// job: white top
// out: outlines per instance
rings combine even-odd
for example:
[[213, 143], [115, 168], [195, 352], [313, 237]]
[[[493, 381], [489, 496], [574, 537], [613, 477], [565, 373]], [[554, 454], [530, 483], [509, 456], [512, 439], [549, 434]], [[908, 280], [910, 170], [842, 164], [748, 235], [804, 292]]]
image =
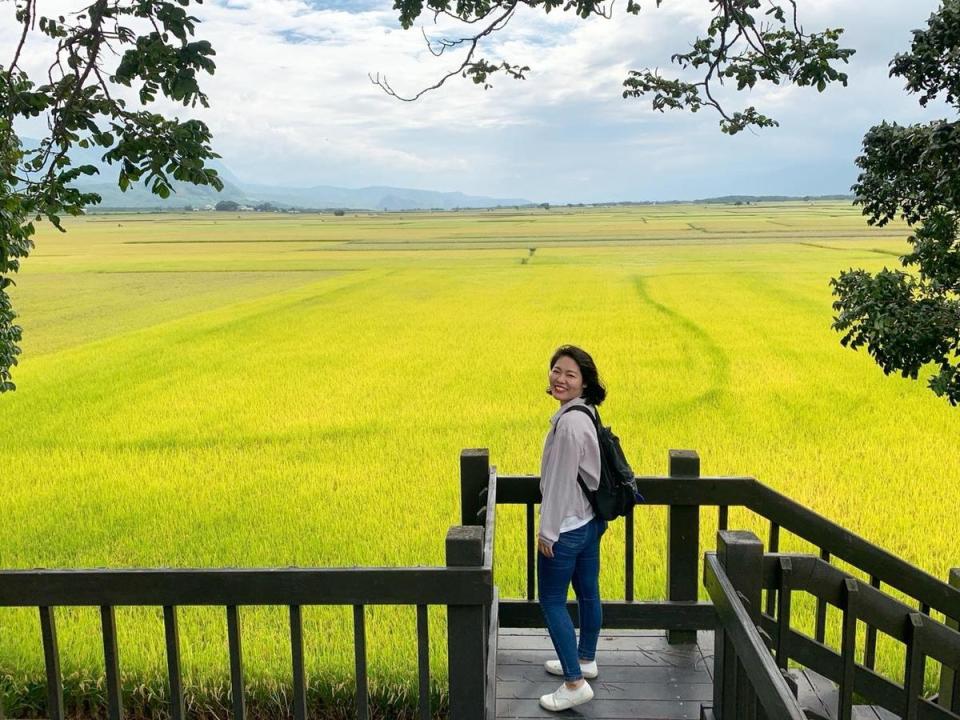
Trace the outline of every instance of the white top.
[[599, 487], [600, 473], [600, 449], [593, 421], [580, 411], [564, 412], [574, 405], [583, 405], [593, 410], [582, 398], [575, 398], [563, 404], [550, 420], [551, 428], [546, 437], [542, 456], [540, 489], [541, 495], [539, 537], [551, 548], [561, 533], [580, 527], [594, 518], [594, 511], [577, 480], [578, 472], [589, 489], [595, 490]]

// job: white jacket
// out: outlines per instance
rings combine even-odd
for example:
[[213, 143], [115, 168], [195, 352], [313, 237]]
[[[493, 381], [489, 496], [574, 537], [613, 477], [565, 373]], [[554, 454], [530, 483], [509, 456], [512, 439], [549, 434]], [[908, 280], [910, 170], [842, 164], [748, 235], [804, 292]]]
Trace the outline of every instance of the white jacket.
[[582, 398], [575, 398], [563, 404], [550, 420], [551, 428], [546, 437], [542, 456], [540, 488], [541, 494], [539, 537], [551, 548], [562, 530], [577, 528], [594, 517], [593, 509], [577, 481], [578, 472], [590, 490], [599, 488], [600, 474], [600, 451], [595, 427], [592, 420], [581, 411], [564, 412], [574, 405], [584, 405], [593, 410]]

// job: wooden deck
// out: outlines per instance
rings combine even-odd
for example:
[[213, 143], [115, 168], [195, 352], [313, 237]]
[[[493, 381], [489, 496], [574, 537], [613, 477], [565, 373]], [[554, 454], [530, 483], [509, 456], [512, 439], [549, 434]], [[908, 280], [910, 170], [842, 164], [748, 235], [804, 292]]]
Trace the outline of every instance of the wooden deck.
[[670, 646], [663, 631], [616, 630], [603, 633], [598, 644], [599, 678], [589, 681], [595, 692], [595, 700], [563, 713], [550, 713], [540, 707], [538, 701], [540, 695], [556, 690], [563, 679], [546, 673], [543, 662], [556, 656], [546, 630], [501, 628], [497, 661], [497, 718], [503, 720], [518, 718], [578, 717], [595, 719], [668, 720], [699, 720], [701, 702], [711, 703], [712, 693], [713, 633], [699, 633], [697, 645]]
[[[556, 690], [562, 679], [545, 673], [543, 662], [556, 656], [546, 630], [503, 628], [499, 632], [497, 664], [497, 720], [561, 717], [600, 720], [699, 720], [701, 703], [712, 704], [713, 632], [699, 632], [697, 645], [668, 645], [664, 631], [615, 630], [602, 633], [598, 645], [599, 678], [589, 681], [596, 694], [591, 702], [562, 713], [551, 713], [539, 707], [539, 696]], [[818, 674], [807, 671], [790, 671], [798, 686], [798, 698], [812, 720], [835, 720], [838, 696], [836, 685]], [[855, 706], [853, 720], [899, 720], [896, 715], [872, 706]]]

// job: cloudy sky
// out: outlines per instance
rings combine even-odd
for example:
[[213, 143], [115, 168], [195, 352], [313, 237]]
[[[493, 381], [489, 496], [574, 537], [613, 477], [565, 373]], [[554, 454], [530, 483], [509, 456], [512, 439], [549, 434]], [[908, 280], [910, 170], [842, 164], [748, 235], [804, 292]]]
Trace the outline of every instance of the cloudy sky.
[[[939, 3], [932, 0], [800, 0], [804, 28], [845, 27], [844, 44], [858, 49], [848, 69], [851, 85], [817, 93], [815, 89], [763, 88], [729, 103], [754, 104], [780, 121], [781, 127], [729, 137], [720, 133], [714, 112], [657, 114], [645, 100], [620, 97], [627, 70], [658, 66], [668, 73], [670, 53], [683, 51], [707, 23], [708, 0], [664, 0], [660, 8], [648, 0], [638, 16], [627, 15], [617, 1], [612, 19], [583, 21], [568, 13], [521, 12], [488, 46], [486, 56], [532, 66], [526, 81], [496, 76], [486, 92], [459, 78], [414, 103], [397, 102], [369, 82], [368, 73], [384, 73], [399, 92], [415, 92], [458, 64], [456, 56], [435, 58], [427, 51], [422, 31], [436, 37], [451, 31], [427, 18], [410, 31], [401, 30], [389, 0], [209, 0], [194, 11], [203, 21], [197, 36], [211, 40], [217, 51], [217, 73], [204, 81], [212, 107], [196, 114], [209, 124], [225, 164], [243, 181], [284, 185], [399, 186], [556, 202], [687, 199], [726, 194], [827, 194], [847, 192], [857, 174], [854, 163], [864, 131], [882, 119], [918, 123], [944, 114], [944, 107], [923, 109], [902, 91], [902, 82], [888, 78], [889, 59], [909, 46], [911, 29], [920, 27]], [[27, 65], [40, 66], [48, 49], [38, 42], [28, 47]], [[12, 49], [11, 23], [2, 20], [0, 46]]]

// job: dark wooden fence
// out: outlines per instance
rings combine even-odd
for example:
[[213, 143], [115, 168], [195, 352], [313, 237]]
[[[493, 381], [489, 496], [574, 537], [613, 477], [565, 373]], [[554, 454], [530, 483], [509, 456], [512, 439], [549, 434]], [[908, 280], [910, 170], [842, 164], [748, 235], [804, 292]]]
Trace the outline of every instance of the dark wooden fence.
[[[64, 712], [55, 609], [60, 606], [100, 606], [109, 720], [119, 720], [123, 715], [114, 607], [121, 606], [163, 606], [171, 715], [176, 720], [185, 716], [180, 666], [178, 606], [225, 606], [231, 674], [231, 697], [235, 719], [245, 717], [242, 641], [242, 607], [253, 605], [284, 605], [289, 607], [292, 660], [294, 718], [306, 719], [302, 607], [309, 605], [353, 606], [357, 718], [369, 717], [366, 660], [365, 605], [415, 605], [417, 613], [420, 718], [430, 718], [427, 605], [447, 605], [451, 639], [467, 640], [481, 647], [487, 638], [475, 626], [484, 623], [494, 598], [491, 571], [469, 561], [477, 539], [453, 527], [447, 537], [448, 567], [413, 568], [222, 570], [51, 570], [7, 571], [0, 573], [0, 607], [38, 607], [47, 677], [47, 718], [63, 720]], [[475, 668], [477, 649], [451, 640], [450, 673], [451, 703], [484, 703], [482, 689], [478, 698], [470, 691], [487, 672], [483, 663]]]
[[[952, 570], [949, 582], [944, 582], [750, 477], [702, 477], [696, 452], [671, 450], [668, 477], [638, 477], [637, 486], [648, 505], [667, 505], [665, 602], [634, 601], [634, 517], [625, 518], [624, 601], [603, 601], [604, 625], [615, 628], [665, 628], [671, 643], [692, 642], [696, 631], [718, 629], [717, 648], [726, 632], [736, 632], [741, 647], [731, 649], [738, 661], [716, 669], [730, 674], [747, 652], [755, 656], [756, 637], [750, 629], [732, 630], [725, 626], [716, 599], [722, 596], [720, 580], [712, 576], [709, 555], [701, 566], [700, 521], [702, 507], [717, 507], [719, 531], [728, 530], [730, 507], [746, 508], [768, 524], [768, 552], [777, 554], [783, 533], [791, 533], [817, 547], [818, 556], [797, 556], [800, 566], [815, 560], [821, 569], [816, 577], [833, 577], [832, 591], [813, 585], [816, 603], [814, 636], [808, 640], [792, 629], [789, 635], [789, 658], [839, 683], [842, 669], [856, 663], [850, 653], [831, 653], [824, 645], [828, 604], [843, 608], [837, 583], [857, 582], [861, 597], [885, 598], [908, 614], [882, 621], [873, 609], [855, 617], [866, 626], [863, 660], [854, 673], [855, 682], [846, 681], [841, 693], [841, 713], [850, 704], [853, 692], [906, 718], [959, 718], [960, 687], [952, 640], [960, 613], [960, 570]], [[543, 623], [535, 599], [535, 507], [540, 501], [539, 476], [498, 476], [496, 503], [526, 505], [526, 598], [500, 600], [500, 624], [505, 626], [534, 627]], [[906, 645], [916, 656], [906, 677], [915, 679], [902, 686], [875, 673], [877, 630], [906, 643], [908, 630], [895, 630], [895, 622], [919, 623], [922, 641]], [[761, 637], [770, 632], [775, 609], [791, 595], [770, 580], [772, 574], [765, 570], [763, 586], [756, 580], [757, 593], [765, 589], [765, 612], [761, 614], [760, 595], [742, 606], [759, 627]], [[730, 683], [747, 682], [769, 703], [782, 692], [784, 681], [779, 672], [759, 676], [760, 668], [770, 672], [777, 664], [764, 661], [745, 671], [747, 680], [715, 675], [715, 691], [721, 693]], [[933, 658], [942, 663], [938, 702], [922, 699], [922, 656]], [[724, 717], [720, 695], [715, 697], [712, 717], [734, 720], [753, 717], [729, 710]], [[838, 559], [861, 571], [870, 581], [857, 581], [830, 564]], [[884, 585], [894, 588], [913, 601], [913, 609], [883, 592]], [[713, 602], [698, 602], [699, 578], [703, 577]], [[931, 617], [932, 610], [941, 613], [946, 621], [940, 624]], [[768, 716], [789, 718], [782, 707]], [[747, 691], [743, 707], [751, 706], [754, 697]], [[732, 617], [734, 603], [727, 599], [727, 616]], [[569, 609], [576, 622], [576, 603], [570, 603]], [[726, 702], [738, 703], [735, 693]], [[739, 576], [733, 584], [741, 592]], [[764, 559], [764, 569], [773, 561]], [[635, 514], [646, 510], [638, 505]]]
[[[957, 669], [960, 665], [960, 634], [955, 627], [939, 622], [812, 555], [766, 554], [753, 532], [719, 532], [718, 552], [706, 556], [705, 582], [721, 622], [717, 632], [714, 704], [710, 718], [759, 718], [754, 707], [758, 696], [770, 717], [793, 717], [782, 708], [775, 713], [771, 706], [782, 701], [784, 685], [776, 679], [777, 673], [787, 676], [789, 663], [811, 669], [838, 685], [836, 715], [839, 720], [852, 720], [855, 699], [884, 708], [902, 718], [952, 719], [960, 717], [956, 691]], [[841, 641], [836, 650], [791, 626], [793, 598], [796, 593], [807, 593], [841, 611]], [[864, 623], [904, 645], [903, 683], [881, 675], [857, 658], [865, 656], [857, 646], [857, 623]], [[924, 670], [927, 657], [940, 662], [942, 691], [936, 701], [923, 697]], [[761, 592], [776, 593], [776, 616], [761, 611]], [[766, 651], [762, 670], [755, 659], [757, 643]], [[744, 611], [733, 621], [731, 607], [739, 603]], [[733, 635], [751, 635], [749, 647], [743, 639], [730, 643]], [[745, 687], [739, 676], [745, 667], [749, 681]], [[731, 659], [742, 663], [732, 670]], [[746, 631], [736, 626], [750, 624]]]
[[[624, 600], [604, 601], [605, 627], [666, 629], [671, 643], [694, 642], [698, 630], [718, 630], [716, 690], [712, 716], [722, 720], [750, 719], [724, 707], [745, 707], [757, 717], [794, 718], [796, 710], [784, 693], [783, 669], [789, 658], [840, 682], [844, 708], [855, 692], [910, 718], [957, 718], [959, 649], [955, 620], [960, 617], [960, 570], [944, 583], [749, 477], [701, 477], [699, 457], [692, 451], [671, 451], [668, 476], [638, 478], [638, 486], [648, 505], [667, 506], [665, 601], [637, 601], [634, 596], [634, 516], [625, 519]], [[118, 606], [156, 606], [163, 607], [172, 718], [182, 720], [185, 713], [180, 667], [177, 607], [191, 605], [224, 606], [228, 631], [233, 715], [238, 720], [245, 716], [242, 646], [242, 607], [252, 605], [289, 606], [295, 719], [306, 719], [302, 610], [305, 605], [353, 606], [357, 717], [366, 720], [370, 712], [367, 687], [365, 613], [366, 605], [409, 605], [417, 608], [419, 717], [431, 717], [427, 606], [446, 605], [450, 718], [457, 720], [495, 718], [497, 633], [499, 627], [541, 627], [542, 617], [535, 599], [535, 509], [540, 500], [538, 476], [497, 476], [485, 449], [461, 452], [461, 521], [446, 534], [446, 567], [321, 569], [40, 570], [0, 572], [0, 607], [39, 607], [48, 687], [48, 717], [63, 720], [64, 708], [56, 630], [56, 606], [100, 606], [109, 719], [123, 717], [114, 608]], [[720, 559], [702, 555], [699, 538], [702, 507], [717, 507], [719, 530], [727, 530], [730, 506], [744, 507], [769, 522], [768, 547], [757, 578], [723, 565], [758, 554], [759, 542], [741, 558], [721, 533]], [[496, 505], [517, 503], [526, 507], [526, 598], [500, 598], [495, 584]], [[825, 646], [826, 608], [832, 603], [845, 611], [844, 633], [859, 622], [867, 624], [862, 664], [853, 660], [850, 641], [836, 653]], [[902, 687], [875, 672], [876, 631], [906, 642], [910, 664]], [[790, 598], [802, 590], [817, 598], [816, 625], [812, 639], [790, 627]], [[923, 659], [928, 656], [943, 664], [939, 702], [921, 698]], [[785, 531], [805, 539], [819, 549], [819, 557], [778, 555], [780, 540]], [[870, 582], [854, 581], [829, 563], [836, 557], [863, 571]], [[912, 608], [882, 592], [883, 584], [900, 590], [916, 605]], [[701, 576], [713, 602], [697, 600]], [[776, 653], [776, 660], [759, 651], [765, 644]], [[946, 625], [931, 617], [932, 610], [944, 614]], [[761, 594], [766, 591], [765, 612], [760, 612]], [[576, 621], [576, 604], [569, 607]]]
[[[246, 606], [289, 606], [294, 718], [305, 720], [307, 715], [302, 616], [302, 606], [321, 605], [353, 606], [357, 719], [366, 720], [370, 715], [367, 677], [365, 607], [371, 605], [408, 605], [417, 608], [419, 718], [431, 718], [428, 605], [442, 605], [447, 607], [449, 700], [451, 718], [474, 718], [491, 701], [486, 678], [495, 676], [498, 601], [493, 582], [494, 504], [477, 516], [479, 508], [463, 504], [472, 514], [462, 525], [451, 527], [446, 538], [446, 567], [317, 569], [297, 568], [233, 570], [219, 569], [129, 570], [12, 570], [0, 572], [0, 607], [38, 607], [47, 679], [47, 716], [53, 720], [63, 720], [65, 714], [55, 608], [65, 606], [99, 606], [101, 612], [108, 718], [122, 720], [119, 655], [114, 614], [118, 606], [158, 606], [163, 608], [171, 717], [182, 720], [185, 716], [177, 609], [183, 606], [224, 606], [227, 629], [233, 718], [240, 720], [246, 716], [242, 644], [242, 609]], [[490, 472], [486, 451], [463, 451], [461, 461], [465, 497], [479, 501], [488, 488], [495, 494], [496, 478]]]
[[751, 532], [725, 531], [718, 532], [718, 552], [706, 555], [704, 581], [716, 609], [718, 620], [714, 646], [714, 681], [713, 707], [702, 709], [702, 716], [707, 720], [718, 718], [735, 718], [739, 720], [754, 720], [758, 718], [774, 718], [786, 720], [805, 720], [806, 716], [768, 649], [758, 628], [760, 617], [760, 579], [763, 555], [762, 546]]
[[[624, 601], [603, 601], [604, 627], [667, 630], [671, 643], [694, 642], [696, 630], [712, 630], [716, 622], [712, 603], [698, 601], [698, 592], [700, 581], [700, 506], [734, 502], [739, 488], [752, 481], [748, 479], [724, 478], [722, 484], [715, 479], [699, 479], [699, 458], [693, 451], [670, 451], [670, 476], [662, 478], [640, 478], [638, 485], [648, 505], [669, 505], [667, 526], [665, 601], [636, 601], [634, 595], [635, 520], [633, 514], [625, 518], [624, 561]], [[509, 627], [541, 627], [543, 620], [536, 598], [535, 562], [536, 548], [536, 531], [535, 506], [540, 503], [539, 476], [504, 476], [497, 479], [496, 503], [501, 504], [517, 504], [526, 506], [526, 597], [522, 599], [500, 599], [500, 623]], [[576, 622], [577, 612], [576, 602], [571, 602], [568, 607]]]
[[[960, 631], [946, 625], [814, 556], [772, 554], [765, 557], [759, 582], [768, 593], [777, 592], [776, 615], [762, 613], [760, 624], [769, 639], [779, 667], [786, 669], [788, 661], [795, 661], [831, 679], [839, 685], [839, 720], [850, 720], [854, 693], [904, 718], [960, 718], [960, 700], [955, 692], [957, 671], [960, 666]], [[840, 647], [835, 649], [791, 627], [792, 596], [797, 593], [807, 593], [842, 612]], [[858, 622], [874, 630], [873, 639], [877, 630], [904, 645], [903, 684], [878, 674], [871, 663], [858, 662], [857, 633]], [[941, 684], [952, 687], [934, 703], [923, 696], [925, 662], [927, 657], [941, 663]]]

